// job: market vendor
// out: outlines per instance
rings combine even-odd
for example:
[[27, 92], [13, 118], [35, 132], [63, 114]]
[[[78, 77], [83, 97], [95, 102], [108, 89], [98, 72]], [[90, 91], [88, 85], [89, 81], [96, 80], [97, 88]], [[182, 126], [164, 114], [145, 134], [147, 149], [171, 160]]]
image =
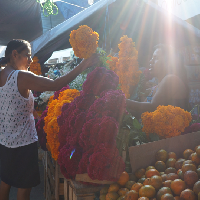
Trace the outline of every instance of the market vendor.
[[184, 66], [183, 61], [180, 55], [173, 47], [161, 44], [160, 44], [155, 47], [156, 48], [150, 61], [150, 69], [153, 76], [157, 78], [159, 84], [155, 87], [153, 89], [148, 97], [146, 102], [139, 102], [127, 99], [127, 108], [133, 115], [137, 113], [137, 114], [141, 115], [142, 113], [147, 111], [152, 112], [160, 105], [166, 105], [164, 106], [171, 105], [180, 107], [183, 109], [188, 110], [189, 98], [189, 89], [187, 81], [187, 77], [186, 70]]
[[39, 169], [38, 164], [38, 151], [37, 144], [38, 138], [33, 115], [34, 103], [34, 98], [31, 90], [43, 92], [46, 91], [56, 91], [61, 89], [77, 77], [84, 70], [89, 67], [95, 65], [99, 61], [98, 56], [94, 54], [88, 59], [83, 60], [79, 65], [67, 74], [55, 80], [36, 75], [28, 71], [28, 69], [32, 61], [31, 54], [31, 47], [30, 43], [24, 40], [13, 40], [8, 43], [5, 53], [5, 57], [1, 60], [0, 65], [6, 63], [5, 68], [0, 71], [0, 151], [1, 170], [0, 174], [1, 178], [0, 191], [0, 200], [9, 200], [9, 193], [11, 186], [18, 188], [17, 199], [20, 200], [26, 200], [30, 199], [31, 188], [34, 187], [40, 183]]

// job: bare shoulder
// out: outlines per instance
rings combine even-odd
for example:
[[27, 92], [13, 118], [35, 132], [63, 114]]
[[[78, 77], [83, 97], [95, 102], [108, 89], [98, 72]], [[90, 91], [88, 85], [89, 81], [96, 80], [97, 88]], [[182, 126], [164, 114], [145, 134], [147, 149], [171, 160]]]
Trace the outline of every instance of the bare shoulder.
[[160, 84], [160, 86], [169, 87], [173, 86], [173, 88], [181, 87], [185, 85], [184, 84], [182, 80], [176, 75], [172, 74], [168, 74], [170, 75], [166, 75], [162, 80]]

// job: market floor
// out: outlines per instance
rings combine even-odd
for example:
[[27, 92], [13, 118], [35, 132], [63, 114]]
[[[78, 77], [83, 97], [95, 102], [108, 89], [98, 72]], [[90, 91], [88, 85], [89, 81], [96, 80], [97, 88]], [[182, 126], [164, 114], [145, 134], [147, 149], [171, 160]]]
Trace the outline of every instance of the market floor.
[[[39, 161], [40, 176], [41, 182], [38, 186], [34, 187], [31, 192], [31, 196], [30, 200], [45, 200], [44, 193], [44, 170], [42, 162], [43, 161]], [[16, 200], [17, 192], [17, 188], [11, 188], [9, 199], [10, 200]]]

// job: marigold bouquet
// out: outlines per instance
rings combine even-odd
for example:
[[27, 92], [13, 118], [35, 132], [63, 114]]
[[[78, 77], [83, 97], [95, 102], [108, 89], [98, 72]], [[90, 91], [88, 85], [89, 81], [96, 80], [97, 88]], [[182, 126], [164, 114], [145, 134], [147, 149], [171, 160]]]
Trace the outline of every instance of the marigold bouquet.
[[135, 47], [135, 43], [132, 40], [132, 38], [128, 38], [125, 34], [124, 36], [120, 38], [121, 43], [118, 45], [120, 50], [119, 53], [119, 58], [110, 56], [110, 58], [107, 62], [111, 70], [113, 70], [119, 77], [120, 87], [125, 94], [126, 98], [130, 98], [130, 94], [129, 91], [131, 86], [134, 86], [139, 82], [141, 71], [139, 71], [138, 58], [138, 52]]
[[40, 63], [38, 63], [39, 60], [38, 59], [35, 55], [33, 58], [33, 61], [30, 66], [30, 71], [37, 75], [41, 75], [42, 73], [41, 72], [41, 68]]
[[170, 105], [166, 106], [158, 106], [156, 110], [153, 112], [146, 112], [142, 114], [142, 124], [144, 125], [142, 130], [146, 133], [147, 137], [151, 133], [156, 133], [161, 139], [164, 138], [169, 138], [180, 135], [182, 131], [184, 133], [184, 129], [189, 126], [190, 121], [192, 120], [191, 113], [188, 112], [184, 110], [179, 107], [175, 107]]
[[86, 25], [82, 25], [76, 30], [74, 30], [71, 32], [69, 41], [74, 51], [75, 56], [80, 57], [78, 58], [83, 58], [87, 59], [88, 58], [94, 53], [95, 53], [98, 46], [99, 34]]
[[[44, 130], [47, 135], [47, 142], [48, 146], [53, 158], [56, 160], [57, 160], [59, 152], [58, 149], [60, 145], [58, 138], [59, 127], [57, 122], [57, 118], [62, 112], [62, 106], [67, 103], [71, 103], [74, 99], [75, 98], [80, 95], [79, 91], [75, 89], [68, 89], [61, 91], [59, 94], [58, 99], [53, 99], [49, 105], [48, 108], [47, 116], [44, 119], [45, 123], [44, 128]], [[54, 94], [57, 95], [57, 93]]]

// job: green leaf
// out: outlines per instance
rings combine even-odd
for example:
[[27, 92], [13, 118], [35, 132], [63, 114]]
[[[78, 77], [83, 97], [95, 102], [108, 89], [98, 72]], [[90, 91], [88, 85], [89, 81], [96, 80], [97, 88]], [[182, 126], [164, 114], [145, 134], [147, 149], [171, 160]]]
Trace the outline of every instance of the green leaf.
[[141, 125], [135, 117], [133, 120], [133, 125], [135, 129], [140, 130], [141, 129]]

